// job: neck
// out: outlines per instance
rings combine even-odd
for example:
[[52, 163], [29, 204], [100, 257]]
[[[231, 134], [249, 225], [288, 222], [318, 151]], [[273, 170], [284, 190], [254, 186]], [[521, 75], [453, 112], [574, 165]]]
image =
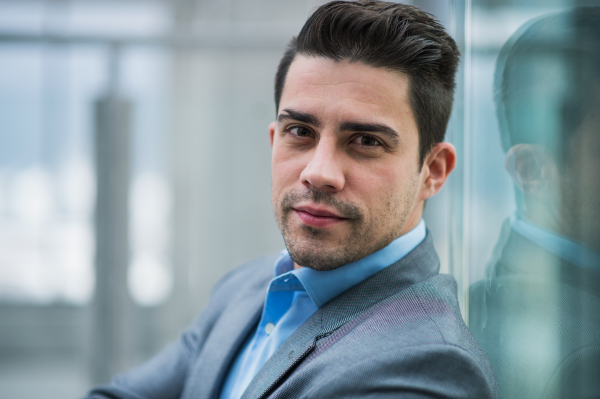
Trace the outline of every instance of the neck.
[[558, 211], [557, 207], [538, 199], [528, 198], [525, 202], [525, 209], [519, 210], [519, 213], [527, 220], [541, 227], [559, 234], [567, 235], [563, 228], [560, 215]]

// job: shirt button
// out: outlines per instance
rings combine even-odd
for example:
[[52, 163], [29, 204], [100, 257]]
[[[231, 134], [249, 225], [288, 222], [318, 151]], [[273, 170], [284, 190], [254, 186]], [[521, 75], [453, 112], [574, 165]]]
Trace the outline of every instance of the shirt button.
[[274, 329], [275, 327], [276, 326], [272, 323], [268, 323], [267, 325], [266, 323], [265, 330], [266, 334], [270, 335]]

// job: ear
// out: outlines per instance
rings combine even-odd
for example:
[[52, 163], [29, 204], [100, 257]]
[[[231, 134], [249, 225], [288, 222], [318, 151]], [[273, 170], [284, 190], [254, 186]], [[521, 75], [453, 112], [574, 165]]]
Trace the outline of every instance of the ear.
[[456, 151], [453, 145], [447, 142], [443, 142], [435, 145], [426, 157], [421, 172], [424, 180], [421, 189], [420, 200], [425, 200], [435, 194], [441, 189], [449, 175], [455, 167], [456, 163]]
[[270, 146], [273, 147], [274, 136], [276, 127], [276, 122], [271, 122], [268, 127], [269, 133]]
[[537, 197], [545, 197], [548, 187], [552, 185], [557, 173], [556, 165], [546, 154], [542, 147], [531, 144], [517, 144], [508, 150], [505, 160], [505, 167], [512, 179], [514, 183], [523, 193]]

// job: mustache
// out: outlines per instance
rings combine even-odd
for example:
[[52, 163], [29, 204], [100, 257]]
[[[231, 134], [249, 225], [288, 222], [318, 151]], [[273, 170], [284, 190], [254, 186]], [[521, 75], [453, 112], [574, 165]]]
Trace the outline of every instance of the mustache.
[[321, 203], [336, 209], [341, 216], [358, 222], [363, 221], [363, 216], [359, 209], [356, 205], [346, 202], [341, 201], [338, 199], [331, 193], [319, 190], [310, 189], [303, 193], [296, 191], [292, 191], [285, 194], [281, 203], [281, 208], [286, 215], [288, 213], [293, 209], [294, 205], [302, 201], [308, 200], [317, 203]]

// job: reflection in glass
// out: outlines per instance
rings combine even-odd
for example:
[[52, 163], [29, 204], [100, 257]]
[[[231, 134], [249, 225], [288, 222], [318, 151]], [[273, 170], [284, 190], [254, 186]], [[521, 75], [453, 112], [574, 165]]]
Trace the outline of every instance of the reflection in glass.
[[527, 22], [503, 46], [496, 65], [494, 92], [502, 144], [506, 154], [505, 167], [514, 184], [517, 211], [506, 220], [488, 266], [486, 278], [470, 286], [469, 327], [492, 361], [503, 398], [583, 398], [600, 397], [600, 178], [600, 8], [578, 8], [570, 11], [548, 15]]

